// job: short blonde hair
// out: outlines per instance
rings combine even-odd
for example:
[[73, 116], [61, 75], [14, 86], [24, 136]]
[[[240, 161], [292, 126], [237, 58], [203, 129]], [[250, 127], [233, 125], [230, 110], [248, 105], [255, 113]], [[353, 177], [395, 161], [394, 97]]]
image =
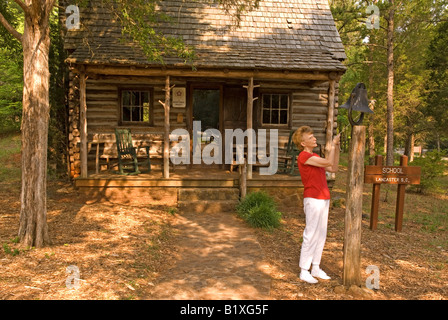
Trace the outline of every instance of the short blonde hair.
[[307, 126], [301, 126], [295, 131], [292, 137], [292, 140], [299, 150], [303, 152], [304, 148], [301, 144], [301, 143], [303, 140], [303, 135], [304, 133], [311, 134], [313, 133], [313, 131], [311, 127]]

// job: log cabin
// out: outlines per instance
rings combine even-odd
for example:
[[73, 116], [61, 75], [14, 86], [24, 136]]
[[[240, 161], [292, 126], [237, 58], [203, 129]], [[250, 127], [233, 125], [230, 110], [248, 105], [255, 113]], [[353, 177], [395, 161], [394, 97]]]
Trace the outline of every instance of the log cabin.
[[[171, 56], [164, 56], [164, 62], [150, 61], [136, 43], [123, 37], [120, 22], [110, 9], [97, 0], [60, 15], [63, 26], [69, 26], [68, 21], [74, 13], [80, 25], [65, 29], [64, 44], [67, 55], [66, 63], [69, 69], [68, 108], [69, 173], [77, 187], [125, 186], [124, 178], [113, 173], [117, 155], [115, 129], [126, 128], [131, 130], [135, 146], [149, 146], [152, 170], [151, 177], [143, 174], [125, 179], [127, 184], [137, 186], [184, 186], [189, 184], [176, 175], [192, 178], [196, 169], [209, 180], [208, 188], [225, 174], [233, 173], [227, 164], [216, 167], [190, 163], [187, 167], [175, 166], [169, 160], [169, 151], [175, 142], [170, 142], [169, 135], [173, 130], [183, 129], [192, 134], [195, 121], [201, 121], [201, 129], [215, 128], [224, 136], [225, 129], [277, 130], [279, 148], [287, 145], [290, 132], [303, 125], [310, 125], [313, 129], [323, 152], [335, 133], [338, 102], [338, 82], [346, 69], [343, 63], [346, 56], [327, 0], [260, 0], [258, 7], [242, 14], [239, 23], [221, 6], [210, 2], [173, 0], [159, 2], [158, 9], [172, 17], [172, 21], [162, 23], [156, 28], [164, 34], [182, 38], [185, 44], [194, 48], [196, 55], [194, 61], [187, 61]], [[300, 176], [277, 175], [264, 180], [257, 180], [257, 166], [247, 165], [247, 187], [286, 186], [297, 188], [300, 184]], [[219, 186], [229, 185], [234, 187], [242, 180], [226, 177]]]

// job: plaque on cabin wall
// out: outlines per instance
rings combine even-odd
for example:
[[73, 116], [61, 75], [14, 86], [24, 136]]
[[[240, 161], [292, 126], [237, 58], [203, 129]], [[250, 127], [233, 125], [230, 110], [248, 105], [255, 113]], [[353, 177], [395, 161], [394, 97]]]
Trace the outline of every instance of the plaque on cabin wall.
[[186, 88], [176, 88], [176, 87], [172, 89], [172, 107], [177, 108], [185, 108], [186, 106]]

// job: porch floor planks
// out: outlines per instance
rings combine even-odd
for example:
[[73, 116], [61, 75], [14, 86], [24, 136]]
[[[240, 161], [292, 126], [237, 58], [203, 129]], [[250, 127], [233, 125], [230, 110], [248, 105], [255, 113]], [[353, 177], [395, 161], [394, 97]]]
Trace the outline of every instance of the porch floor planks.
[[[170, 178], [164, 178], [161, 170], [154, 170], [150, 173], [142, 173], [138, 175], [129, 176], [121, 175], [112, 172], [106, 173], [91, 174], [86, 178], [75, 178], [75, 187], [222, 187], [234, 188], [239, 186], [239, 176], [238, 172], [232, 172], [222, 169], [208, 169], [200, 168], [198, 169], [177, 169], [173, 172], [170, 172]], [[300, 176], [290, 176], [285, 174], [265, 175], [261, 175], [257, 172], [253, 172], [253, 178], [247, 180], [247, 187], [302, 187]]]

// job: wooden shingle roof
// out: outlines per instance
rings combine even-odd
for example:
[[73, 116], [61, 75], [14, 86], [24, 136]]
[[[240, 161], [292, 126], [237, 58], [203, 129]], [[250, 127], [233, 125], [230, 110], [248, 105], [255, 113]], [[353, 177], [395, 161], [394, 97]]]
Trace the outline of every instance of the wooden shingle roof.
[[[194, 47], [198, 57], [194, 63], [197, 67], [220, 68], [240, 68], [306, 70], [318, 70], [341, 71], [346, 70], [341, 61], [346, 58], [343, 46], [336, 28], [327, 0], [268, 0], [260, 2], [259, 8], [243, 14], [240, 23], [236, 28], [231, 16], [220, 7], [207, 5], [200, 1], [162, 0], [160, 9], [174, 18], [171, 24], [166, 23], [160, 27], [165, 34], [183, 37], [186, 44]], [[92, 4], [85, 8], [80, 8], [81, 30], [68, 30], [65, 37], [65, 48], [71, 52], [67, 62], [82, 64], [129, 65], [149, 66], [157, 64], [148, 60], [137, 45], [127, 41], [122, 41], [121, 27], [107, 8]], [[186, 66], [181, 59], [165, 56], [165, 64], [169, 66]]]

